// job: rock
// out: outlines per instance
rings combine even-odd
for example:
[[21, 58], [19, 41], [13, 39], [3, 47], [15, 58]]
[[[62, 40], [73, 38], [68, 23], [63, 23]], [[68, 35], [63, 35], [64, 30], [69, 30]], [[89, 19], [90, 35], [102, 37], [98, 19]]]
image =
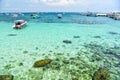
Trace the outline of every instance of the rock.
[[101, 38], [101, 36], [93, 36], [93, 38]]
[[22, 66], [23, 66], [23, 63], [22, 62], [17, 65]]
[[109, 72], [105, 69], [103, 68], [99, 68], [94, 74], [92, 78], [92, 80], [110, 80], [110, 76]]
[[23, 53], [28, 53], [28, 51], [23, 51]]
[[17, 36], [17, 34], [8, 34], [8, 36]]
[[52, 60], [50, 59], [45, 59], [37, 61], [36, 61], [33, 66], [33, 67], [37, 68], [35, 67], [41, 67], [46, 66], [46, 65], [51, 63]]
[[120, 33], [114, 32], [108, 32], [109, 34], [114, 35], [120, 35]]
[[0, 80], [13, 80], [14, 76], [12, 75], [0, 75]]
[[80, 36], [73, 36], [73, 38], [80, 38]]
[[53, 52], [51, 49], [49, 52]]
[[70, 44], [73, 42], [69, 40], [63, 40], [63, 43]]
[[4, 69], [10, 69], [16, 67], [10, 64], [8, 64], [4, 66]]
[[37, 50], [40, 48], [36, 47], [34, 48]]

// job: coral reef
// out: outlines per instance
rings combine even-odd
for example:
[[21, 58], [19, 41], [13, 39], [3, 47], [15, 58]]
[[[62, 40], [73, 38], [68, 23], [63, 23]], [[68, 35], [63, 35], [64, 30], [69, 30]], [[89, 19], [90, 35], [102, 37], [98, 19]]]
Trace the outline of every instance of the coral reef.
[[10, 64], [8, 64], [4, 66], [4, 69], [10, 69], [16, 67]]
[[[34, 69], [28, 69], [27, 74], [28, 80], [44, 80], [42, 79], [43, 77], [44, 72], [43, 69], [40, 68], [36, 70]], [[23, 80], [22, 78], [21, 80]], [[26, 80], [25, 78], [24, 80]], [[17, 80], [17, 79], [16, 78], [16, 80]]]
[[117, 55], [117, 50], [115, 49], [106, 49], [104, 52], [104, 54], [107, 54], [112, 55], [116, 58], [120, 59], [120, 55], [118, 53]]
[[[33, 56], [34, 60], [38, 59], [33, 65], [33, 67], [28, 69], [29, 70], [25, 73], [25, 77], [23, 76], [18, 76], [22, 74], [20, 74], [14, 75], [14, 79], [17, 80], [19, 79], [24, 80], [28, 79], [31, 80], [49, 80], [47, 79], [56, 80], [54, 79], [63, 80], [109, 80], [109, 78], [111, 74], [111, 80], [120, 80], [119, 79], [119, 73], [116, 71], [111, 70], [112, 67], [113, 68], [117, 67], [117, 70], [119, 70], [119, 67], [120, 63], [118, 62], [117, 61], [119, 57], [116, 56], [119, 51], [115, 51], [119, 49], [120, 49], [120, 48], [118, 48], [114, 50], [114, 48], [106, 47], [104, 47], [104, 46], [94, 42], [90, 43], [86, 43], [81, 47], [83, 48], [78, 48], [79, 51], [77, 53], [76, 51], [74, 55], [73, 56], [71, 52], [59, 52], [55, 51], [52, 49], [48, 50], [49, 53], [47, 55], [46, 53], [40, 54], [36, 52], [30, 54], [27, 55]], [[19, 68], [21, 68], [27, 65], [25, 63], [24, 61], [24, 65], [22, 61], [18, 63], [17, 64]], [[11, 74], [12, 69], [12, 65], [6, 65], [4, 69], [11, 69], [10, 74]], [[39, 60], [36, 56], [42, 56], [46, 59]], [[110, 69], [110, 70], [108, 71], [113, 72], [109, 74], [109, 72], [105, 69], [104, 68]], [[29, 52], [28, 51], [24, 50], [24, 53], [28, 53]], [[105, 67], [98, 69], [98, 70], [96, 69], [99, 67]], [[65, 45], [63, 46], [67, 48], [67, 45]], [[36, 50], [38, 50], [38, 48], [33, 48]], [[51, 56], [53, 60], [49, 59]], [[118, 78], [116, 79], [116, 76], [118, 76]], [[97, 70], [95, 73], [95, 71], [94, 70]], [[1, 71], [2, 73], [4, 72], [2, 71]], [[55, 46], [58, 47], [60, 46]], [[113, 57], [108, 57], [111, 56]], [[49, 57], [48, 59], [48, 55]], [[36, 55], [37, 54], [39, 55]]]
[[92, 78], [92, 80], [110, 80], [110, 75], [108, 71], [109, 70], [107, 70], [103, 68], [99, 68], [94, 74]]
[[13, 80], [14, 76], [12, 75], [0, 75], [0, 80]]
[[99, 49], [97, 48], [102, 49], [104, 48], [100, 45], [93, 42], [92, 42], [88, 44], [85, 43], [83, 46], [87, 48], [90, 48], [91, 50], [95, 49]]
[[33, 66], [34, 67], [42, 67], [50, 63], [51, 63], [52, 60], [50, 59], [44, 59], [42, 60], [36, 61]]

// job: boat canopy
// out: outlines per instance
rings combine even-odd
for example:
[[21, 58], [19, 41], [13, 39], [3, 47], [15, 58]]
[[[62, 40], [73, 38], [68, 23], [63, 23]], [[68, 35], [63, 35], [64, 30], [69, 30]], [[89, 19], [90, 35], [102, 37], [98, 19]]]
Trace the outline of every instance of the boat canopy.
[[15, 23], [22, 23], [26, 21], [23, 20], [16, 20]]

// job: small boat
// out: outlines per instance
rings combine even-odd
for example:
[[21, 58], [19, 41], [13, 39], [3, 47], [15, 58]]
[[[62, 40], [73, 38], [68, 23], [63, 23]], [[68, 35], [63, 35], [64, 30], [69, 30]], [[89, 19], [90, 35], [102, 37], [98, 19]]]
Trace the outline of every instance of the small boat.
[[13, 19], [14, 18], [18, 17], [18, 14], [12, 14]]
[[40, 18], [39, 14], [31, 14], [31, 17], [34, 19], [39, 19]]
[[20, 29], [25, 26], [27, 22], [23, 20], [16, 20], [14, 25], [12, 27], [15, 29]]
[[58, 15], [58, 19], [62, 18], [62, 14], [58, 14], [57, 17]]

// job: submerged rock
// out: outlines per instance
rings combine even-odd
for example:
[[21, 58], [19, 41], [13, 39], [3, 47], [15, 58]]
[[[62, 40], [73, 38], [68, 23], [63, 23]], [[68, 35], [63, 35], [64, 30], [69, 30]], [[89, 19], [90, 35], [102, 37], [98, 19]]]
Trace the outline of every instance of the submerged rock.
[[12, 75], [0, 75], [0, 80], [13, 80], [14, 76]]
[[105, 69], [103, 68], [99, 68], [94, 74], [92, 78], [92, 80], [110, 80], [110, 76], [109, 72]]
[[10, 69], [16, 67], [10, 64], [8, 64], [4, 66], [4, 69]]
[[120, 35], [120, 33], [114, 32], [108, 32], [109, 34], [114, 35]]
[[24, 52], [23, 50], [23, 53], [27, 53], [29, 52], [25, 50]]
[[73, 42], [69, 40], [63, 40], [63, 43], [70, 44]]
[[101, 36], [93, 36], [93, 38], [101, 38]]
[[17, 65], [22, 66], [23, 66], [23, 63], [22, 62]]
[[36, 47], [34, 48], [37, 50], [40, 48]]
[[52, 60], [50, 59], [44, 59], [42, 60], [36, 61], [33, 66], [34, 67], [42, 67], [46, 65], [51, 63]]
[[73, 38], [80, 38], [80, 36], [73, 36]]
[[17, 36], [17, 34], [8, 34], [8, 36]]

